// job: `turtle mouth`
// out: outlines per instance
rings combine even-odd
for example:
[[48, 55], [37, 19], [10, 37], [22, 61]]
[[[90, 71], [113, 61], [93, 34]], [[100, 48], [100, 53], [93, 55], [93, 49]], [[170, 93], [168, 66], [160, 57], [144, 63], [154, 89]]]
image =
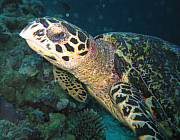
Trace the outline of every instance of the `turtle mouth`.
[[60, 59], [57, 54], [54, 53], [49, 51], [49, 50], [38, 44], [38, 43], [28, 39], [26, 39], [26, 41], [30, 48], [32, 49], [39, 54], [46, 58], [47, 58], [47, 57], [51, 59], [51, 61], [61, 62], [60, 61]]

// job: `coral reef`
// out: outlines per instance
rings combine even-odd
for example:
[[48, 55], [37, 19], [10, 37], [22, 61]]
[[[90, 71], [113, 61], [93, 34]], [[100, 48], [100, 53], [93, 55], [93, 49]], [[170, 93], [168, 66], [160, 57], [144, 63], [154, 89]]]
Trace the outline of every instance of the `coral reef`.
[[[69, 104], [73, 104], [67, 99], [61, 99], [67, 97], [63, 90], [59, 85], [54, 83], [54, 79], [51, 64], [46, 61], [41, 57], [31, 50], [27, 45], [24, 40], [19, 37], [19, 32], [32, 20], [36, 17], [43, 16], [43, 6], [40, 1], [34, 0], [1, 0], [0, 3], [0, 49], [0, 64], [1, 62], [0, 71], [0, 80], [1, 78], [0, 93], [1, 96], [0, 101], [0, 139], [17, 139], [21, 140], [32, 139], [47, 139], [62, 138], [71, 137], [71, 134], [66, 136], [61, 133], [62, 129], [66, 130], [66, 127], [71, 128], [71, 125], [64, 114], [60, 114], [59, 111], [71, 108]], [[21, 120], [19, 116], [22, 116]]]
[[42, 111], [47, 113], [54, 112], [59, 112], [61, 111], [62, 113], [63, 109], [65, 111], [73, 110], [71, 109], [76, 108], [76, 104], [72, 102], [71, 102], [67, 99], [63, 99], [58, 97], [54, 92], [48, 92], [37, 96], [36, 98], [35, 96], [34, 102], [34, 106], [36, 106], [40, 108], [41, 108]]
[[[7, 139], [20, 138], [29, 139], [30, 133], [34, 135], [34, 139], [38, 138], [45, 139], [51, 139], [60, 138], [65, 140], [69, 139], [73, 140], [76, 137], [70, 133], [69, 133], [73, 127], [66, 116], [75, 109], [78, 110], [77, 105], [80, 103], [74, 103], [70, 96], [66, 94], [59, 84], [54, 82], [54, 78], [52, 70], [52, 65], [45, 60], [30, 49], [24, 41], [9, 51], [5, 54], [0, 67], [0, 79], [1, 77], [0, 94], [3, 99], [10, 103], [8, 105], [10, 106], [0, 110], [0, 114], [3, 113], [0, 118], [0, 120], [4, 122], [10, 120], [12, 120], [14, 123], [9, 122], [10, 126], [8, 127], [1, 127], [0, 130], [5, 132], [0, 139]], [[14, 112], [18, 110], [25, 120], [20, 120], [17, 118], [17, 114]], [[26, 129], [26, 126], [28, 130], [25, 134], [18, 129], [22, 128]], [[25, 121], [30, 125], [18, 125]], [[12, 118], [2, 112], [8, 113], [9, 110]], [[17, 130], [17, 134], [13, 131], [9, 130], [10, 129]], [[32, 131], [27, 127], [32, 126]], [[37, 132], [33, 130], [38, 130], [38, 134], [35, 133]], [[81, 104], [81, 108], [85, 108]], [[9, 135], [12, 134], [12, 136]]]
[[[65, 98], [68, 96], [59, 85], [57, 82], [55, 85], [52, 69], [52, 65], [46, 61], [41, 57], [30, 49], [25, 43], [26, 42], [22, 42], [21, 44], [8, 52], [5, 56], [1, 64], [2, 64], [0, 68], [0, 76], [1, 80], [0, 91], [5, 100], [11, 103], [15, 106], [18, 107], [23, 105], [24, 104], [34, 103], [34, 98], [43, 93], [55, 92], [54, 93], [59, 96], [57, 97]], [[51, 95], [49, 98], [52, 97]]]
[[38, 129], [33, 126], [26, 121], [21, 121], [18, 123], [17, 124], [9, 122], [10, 121], [4, 120], [0, 120], [0, 135], [1, 133], [0, 138], [2, 140], [11, 140], [15, 139], [22, 140], [30, 140], [28, 139], [38, 140], [40, 138], [39, 135]]
[[73, 126], [64, 114], [58, 113], [49, 113], [49, 114], [44, 112], [39, 109], [38, 108], [34, 109], [31, 107], [24, 109], [24, 112], [25, 117], [26, 115], [27, 122], [28, 122], [33, 126], [39, 131], [39, 137], [45, 139], [66, 139], [67, 136], [71, 135], [70, 132], [73, 127]]
[[34, 108], [30, 107], [26, 109], [25, 109], [23, 113], [26, 115], [26, 119], [33, 124], [34, 124], [34, 126], [38, 125], [39, 124], [43, 124], [45, 120], [45, 113], [43, 112], [38, 108], [32, 109]]
[[83, 111], [82, 111], [78, 113], [76, 119], [77, 123], [75, 128], [72, 131], [72, 135], [73, 133], [76, 137], [77, 138], [83, 140], [93, 140], [91, 139], [100, 140], [105, 139], [105, 129], [104, 124], [101, 117], [97, 114], [98, 113], [92, 110], [94, 109], [88, 109]]
[[[73, 125], [69, 122], [64, 114], [58, 113], [50, 113], [49, 116], [49, 121], [43, 124], [39, 124], [38, 127], [39, 130], [41, 130], [43, 137], [46, 137], [46, 139], [66, 139], [66, 138], [69, 132], [73, 127]], [[67, 135], [65, 135], [66, 133]]]
[[[75, 140], [75, 136], [70, 133], [71, 129], [73, 128], [67, 117], [63, 114], [67, 115], [75, 109], [78, 104], [74, 103], [70, 100], [74, 100], [66, 94], [59, 84], [54, 82], [54, 79], [51, 64], [46, 61], [40, 57], [29, 48], [23, 41], [20, 45], [9, 51], [5, 57], [0, 70], [1, 83], [0, 88], [0, 93], [3, 98], [14, 106], [18, 110], [20, 110], [23, 117], [31, 126], [38, 130], [38, 135], [34, 135], [34, 137], [44, 139], [52, 139], [59, 138], [67, 140], [68, 139]], [[19, 137], [29, 137], [23, 135], [27, 135], [25, 134], [18, 132]], [[14, 120], [19, 124], [22, 120], [18, 120], [15, 115]], [[3, 138], [11, 138], [9, 135], [5, 134], [4, 133]], [[1, 130], [9, 131], [9, 129], [4, 126]], [[13, 127], [18, 127], [16, 123], [11, 123]], [[4, 116], [2, 119], [8, 120], [8, 116]]]
[[36, 0], [15, 0], [17, 1], [11, 0], [1, 0], [0, 4], [1, 12], [1, 13], [6, 15], [7, 16], [16, 17], [29, 15], [38, 16], [43, 13], [43, 7], [41, 2]]
[[28, 23], [28, 22], [32, 21], [35, 17], [43, 16], [43, 6], [41, 2], [36, 0], [28, 1], [30, 0], [15, 0], [17, 1], [11, 0], [1, 0], [0, 3], [0, 9], [1, 7], [0, 14], [0, 51], [8, 50], [14, 46], [18, 45], [21, 39], [20, 40], [18, 33], [19, 35], [20, 30], [25, 27]]

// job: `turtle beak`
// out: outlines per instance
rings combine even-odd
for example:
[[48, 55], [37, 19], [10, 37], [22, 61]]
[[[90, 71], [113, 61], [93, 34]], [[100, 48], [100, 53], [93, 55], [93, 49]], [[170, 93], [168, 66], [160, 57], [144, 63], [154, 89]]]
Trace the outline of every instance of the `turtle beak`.
[[[32, 34], [38, 31], [36, 30], [43, 29], [44, 29], [44, 26], [41, 24], [36, 22], [36, 20], [30, 23], [21, 31], [19, 35], [23, 38], [27, 40], [27, 39], [32, 40], [34, 40], [35, 39], [35, 35]], [[37, 35], [39, 35], [38, 33]]]
[[28, 39], [28, 35], [29, 36], [31, 35], [29, 33], [31, 32], [28, 32], [29, 29], [33, 23], [28, 24], [22, 31], [21, 31], [19, 35], [23, 38], [26, 39]]
[[47, 52], [47, 51], [42, 45], [40, 42], [41, 41], [37, 39], [40, 36], [37, 36], [37, 38], [36, 37], [35, 35], [39, 33], [38, 31], [39, 29], [43, 29], [44, 27], [40, 24], [39, 24], [34, 21], [35, 22], [33, 22], [29, 24], [21, 31], [19, 35], [26, 40], [26, 41], [30, 48], [37, 52], [37, 53], [42, 54], [42, 52]]

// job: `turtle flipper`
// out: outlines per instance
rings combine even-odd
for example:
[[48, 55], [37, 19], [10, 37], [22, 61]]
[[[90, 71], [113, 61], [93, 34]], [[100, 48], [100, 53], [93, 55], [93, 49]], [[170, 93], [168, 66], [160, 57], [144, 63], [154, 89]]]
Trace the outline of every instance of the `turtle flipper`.
[[139, 92], [129, 84], [124, 82], [117, 82], [111, 87], [110, 94], [112, 100], [115, 104], [117, 109], [119, 110], [126, 122], [129, 126], [135, 133], [138, 137], [138, 138], [143, 140], [148, 139], [161, 139], [165, 140], [168, 139], [166, 134], [164, 131], [156, 121], [153, 117], [146, 103]]
[[71, 74], [66, 71], [63, 70], [53, 65], [53, 71], [56, 82], [57, 80], [59, 83], [64, 89], [68, 94], [78, 101], [83, 102], [86, 100], [87, 96], [87, 94], [85, 90], [80, 81]]

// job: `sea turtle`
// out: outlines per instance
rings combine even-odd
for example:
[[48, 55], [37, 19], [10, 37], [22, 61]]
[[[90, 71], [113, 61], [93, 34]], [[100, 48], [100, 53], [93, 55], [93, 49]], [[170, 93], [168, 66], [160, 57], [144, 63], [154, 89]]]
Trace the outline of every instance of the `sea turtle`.
[[123, 123], [129, 126], [135, 133], [139, 139], [177, 139], [179, 136], [179, 120], [180, 114], [179, 110], [180, 70], [179, 54], [180, 50], [179, 46], [170, 43], [155, 37], [133, 33], [119, 32], [114, 32], [102, 34], [95, 37], [94, 38], [81, 29], [70, 23], [62, 19], [45, 17], [41, 18], [38, 18], [23, 29], [20, 34], [27, 42], [31, 48], [53, 64], [53, 70], [55, 78], [68, 93], [77, 100], [84, 102], [87, 97], [86, 90], [83, 88], [82, 83], [86, 85], [87, 89], [92, 96], [116, 118]]

